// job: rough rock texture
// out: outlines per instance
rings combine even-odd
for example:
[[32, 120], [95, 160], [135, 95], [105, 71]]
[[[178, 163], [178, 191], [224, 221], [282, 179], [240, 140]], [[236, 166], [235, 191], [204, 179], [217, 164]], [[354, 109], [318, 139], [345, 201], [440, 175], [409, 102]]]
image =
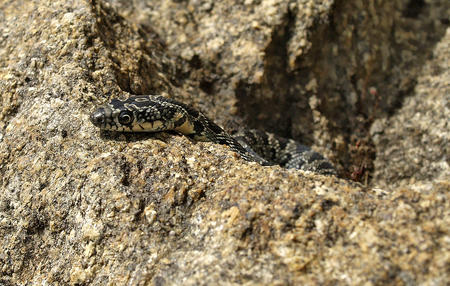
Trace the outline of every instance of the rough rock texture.
[[[0, 285], [57, 285], [78, 284], [109, 285], [289, 284], [298, 285], [337, 284], [364, 285], [444, 285], [449, 283], [450, 253], [450, 208], [448, 154], [449, 32], [445, 33], [450, 8], [446, 1], [363, 1], [284, 1], [110, 1], [9, 1], [0, 1], [0, 237]], [[161, 93], [192, 104], [230, 129], [244, 122], [312, 143], [316, 149], [324, 151], [339, 166], [341, 175], [367, 178], [375, 154], [372, 186], [383, 186], [375, 189], [343, 178], [327, 177], [244, 162], [225, 147], [209, 143], [195, 143], [175, 134], [129, 134], [99, 133], [87, 118], [98, 103], [130, 93]], [[352, 172], [360, 164], [366, 167]]]
[[377, 149], [377, 157], [375, 161], [375, 167], [374, 182], [384, 187], [415, 184], [420, 182], [427, 183], [437, 180], [447, 180], [450, 176], [450, 122], [450, 28], [436, 47], [434, 53], [434, 58], [424, 65], [422, 72], [417, 79], [417, 84], [414, 91], [414, 95], [406, 99], [403, 105], [390, 119], [380, 119], [373, 124], [371, 130], [373, 140]]

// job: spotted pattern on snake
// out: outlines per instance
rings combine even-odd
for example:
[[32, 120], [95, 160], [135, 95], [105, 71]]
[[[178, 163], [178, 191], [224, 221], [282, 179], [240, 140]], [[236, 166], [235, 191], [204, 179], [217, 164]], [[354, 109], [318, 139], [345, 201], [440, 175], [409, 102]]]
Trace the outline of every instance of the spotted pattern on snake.
[[308, 147], [293, 140], [280, 137], [273, 134], [256, 130], [245, 130], [231, 136], [202, 113], [178, 101], [157, 95], [138, 95], [123, 100], [115, 99], [97, 109], [90, 115], [90, 119], [93, 124], [103, 130], [107, 130], [123, 132], [156, 132], [173, 130], [197, 141], [208, 141], [229, 146], [234, 151], [240, 155], [244, 160], [257, 162], [265, 166], [278, 164], [283, 167], [315, 172], [327, 175], [336, 174], [335, 170], [331, 163], [318, 153], [313, 151]]

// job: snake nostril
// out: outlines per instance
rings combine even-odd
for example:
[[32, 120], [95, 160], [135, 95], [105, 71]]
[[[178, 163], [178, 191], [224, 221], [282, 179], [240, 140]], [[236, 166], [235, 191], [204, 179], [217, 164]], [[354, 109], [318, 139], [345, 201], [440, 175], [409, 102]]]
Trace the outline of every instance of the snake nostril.
[[99, 111], [94, 111], [90, 116], [90, 120], [95, 126], [99, 126], [104, 123], [104, 115], [103, 113]]

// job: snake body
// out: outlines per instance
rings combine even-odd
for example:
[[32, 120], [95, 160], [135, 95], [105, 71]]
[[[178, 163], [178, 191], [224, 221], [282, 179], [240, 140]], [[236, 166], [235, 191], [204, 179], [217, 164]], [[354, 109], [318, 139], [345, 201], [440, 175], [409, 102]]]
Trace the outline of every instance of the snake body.
[[232, 136], [225, 131], [202, 113], [191, 107], [175, 100], [158, 95], [141, 95], [130, 97], [124, 100], [114, 99], [108, 103], [98, 108], [90, 115], [90, 119], [93, 124], [103, 130], [107, 130], [123, 132], [155, 132], [173, 130], [198, 141], [208, 141], [229, 146], [234, 151], [247, 161], [255, 161], [262, 165], [273, 165], [277, 164], [283, 167], [311, 171], [323, 174], [335, 174], [335, 170], [330, 162], [318, 153], [313, 151], [308, 147], [290, 139], [279, 137], [273, 134], [255, 130], [246, 130]]

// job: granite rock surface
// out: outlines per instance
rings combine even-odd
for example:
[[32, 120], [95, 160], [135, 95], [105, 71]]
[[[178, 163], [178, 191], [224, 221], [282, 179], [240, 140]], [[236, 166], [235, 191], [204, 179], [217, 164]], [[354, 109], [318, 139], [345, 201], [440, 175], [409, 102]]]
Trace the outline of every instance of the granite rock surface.
[[401, 108], [395, 112], [392, 117], [379, 119], [371, 126], [371, 134], [377, 150], [377, 156], [375, 162], [374, 182], [384, 187], [389, 187], [405, 185], [412, 185], [422, 183], [426, 184], [438, 180], [448, 180], [449, 176], [450, 152], [450, 60], [450, 29], [435, 48], [433, 58], [424, 65], [421, 73], [418, 77], [413, 96], [406, 98]]
[[[214, 285], [218, 284], [279, 285], [445, 285], [449, 283], [450, 252], [449, 137], [449, 4], [442, 1], [368, 1], [286, 1], [88, 1], [6, 1], [0, 1], [0, 246], [0, 285]], [[244, 124], [269, 130], [307, 143], [328, 156], [338, 166], [340, 177], [326, 176], [244, 162], [226, 147], [206, 142], [194, 142], [175, 134], [118, 134], [98, 131], [89, 121], [89, 113], [98, 105], [114, 97], [157, 92], [193, 105], [228, 129]]]

